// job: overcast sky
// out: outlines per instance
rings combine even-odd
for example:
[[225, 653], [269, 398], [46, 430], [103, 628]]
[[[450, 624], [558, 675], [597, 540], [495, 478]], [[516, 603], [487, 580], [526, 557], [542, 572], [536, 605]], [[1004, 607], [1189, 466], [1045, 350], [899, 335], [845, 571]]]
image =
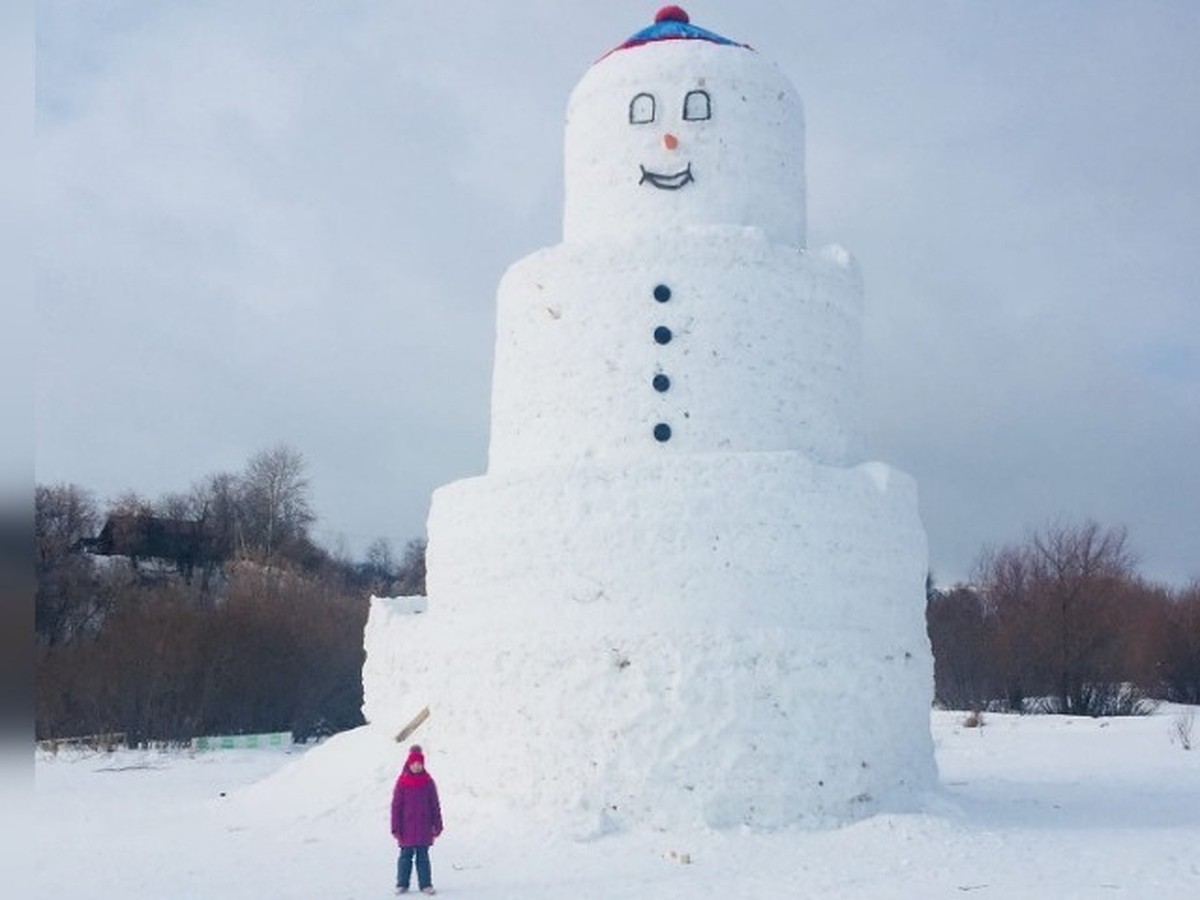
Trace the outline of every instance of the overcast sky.
[[[653, 19], [654, 2], [299, 0], [41, 0], [37, 25], [36, 477], [40, 483], [78, 482], [103, 501], [131, 488], [153, 499], [216, 471], [239, 471], [254, 452], [283, 441], [307, 457], [320, 542], [356, 555], [376, 536], [397, 546], [423, 534], [430, 493], [439, 484], [485, 472], [496, 286], [506, 265], [561, 238], [563, 115], [568, 94], [593, 60]], [[982, 547], [1005, 545], [1054, 520], [1124, 525], [1146, 576], [1181, 586], [1200, 571], [1200, 2], [1112, 0], [854, 0], [795, 2], [684, 3], [694, 23], [751, 45], [786, 71], [806, 103], [810, 245], [839, 241], [856, 254], [865, 275], [871, 454], [916, 476], [937, 581], [965, 578]]]

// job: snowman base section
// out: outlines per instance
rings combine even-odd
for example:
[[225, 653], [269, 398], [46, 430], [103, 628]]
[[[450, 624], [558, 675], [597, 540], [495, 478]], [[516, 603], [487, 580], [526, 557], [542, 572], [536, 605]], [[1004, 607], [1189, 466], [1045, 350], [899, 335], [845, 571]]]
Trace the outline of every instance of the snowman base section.
[[538, 476], [480, 477], [450, 484], [435, 492], [429, 523], [429, 608], [423, 616], [396, 615], [377, 600], [368, 626], [364, 713], [371, 722], [401, 722], [426, 702], [434, 710], [423, 737], [437, 747], [440, 777], [452, 776], [459, 790], [571, 822], [575, 834], [588, 835], [631, 824], [657, 828], [825, 826], [904, 806], [936, 780], [928, 721], [933, 669], [922, 616], [925, 548], [912, 479], [877, 462], [846, 468], [819, 465], [794, 452], [677, 457], [625, 466], [579, 466]]

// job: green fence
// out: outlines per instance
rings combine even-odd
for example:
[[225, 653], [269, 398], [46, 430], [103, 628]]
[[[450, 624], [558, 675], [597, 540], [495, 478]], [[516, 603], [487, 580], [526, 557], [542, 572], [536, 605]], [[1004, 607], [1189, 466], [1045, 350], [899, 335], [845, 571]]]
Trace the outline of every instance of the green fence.
[[292, 746], [293, 740], [293, 735], [291, 731], [270, 733], [197, 737], [192, 739], [192, 749], [200, 751], [207, 750], [248, 749], [281, 749]]

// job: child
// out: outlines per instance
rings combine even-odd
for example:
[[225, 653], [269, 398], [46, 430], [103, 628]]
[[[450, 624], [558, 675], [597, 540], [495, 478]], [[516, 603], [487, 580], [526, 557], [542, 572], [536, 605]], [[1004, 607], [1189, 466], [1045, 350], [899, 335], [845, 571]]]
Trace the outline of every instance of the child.
[[401, 849], [398, 864], [396, 894], [408, 893], [413, 862], [415, 857], [419, 889], [426, 894], [434, 894], [428, 850], [442, 830], [442, 820], [436, 784], [424, 767], [424, 757], [420, 745], [413, 745], [394, 787], [391, 809], [391, 832]]

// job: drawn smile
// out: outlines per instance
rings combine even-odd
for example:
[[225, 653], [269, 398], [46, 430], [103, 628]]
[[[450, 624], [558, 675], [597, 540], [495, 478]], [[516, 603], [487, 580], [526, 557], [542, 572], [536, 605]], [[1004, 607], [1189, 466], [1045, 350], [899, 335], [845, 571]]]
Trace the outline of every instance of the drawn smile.
[[657, 188], [665, 190], [677, 190], [694, 180], [689, 162], [685, 170], [672, 174], [664, 174], [648, 171], [644, 166], [640, 166], [642, 175], [639, 184], [648, 183]]

